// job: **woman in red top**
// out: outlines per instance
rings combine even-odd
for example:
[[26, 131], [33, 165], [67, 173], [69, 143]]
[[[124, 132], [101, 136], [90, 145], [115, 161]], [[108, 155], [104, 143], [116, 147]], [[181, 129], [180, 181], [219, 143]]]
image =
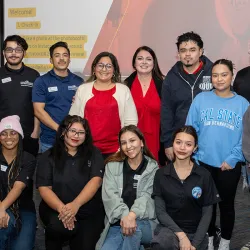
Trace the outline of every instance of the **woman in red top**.
[[136, 108], [132, 96], [128, 87], [120, 83], [121, 76], [117, 59], [112, 53], [106, 52], [102, 52], [97, 55], [92, 64], [91, 70], [92, 72], [91, 76], [86, 83], [82, 84], [78, 89], [75, 96], [75, 100], [69, 112], [70, 115], [78, 115], [88, 120], [93, 137], [94, 145], [101, 151], [104, 158], [114, 153], [119, 149], [118, 134], [121, 128], [129, 124], [137, 125], [138, 120]]
[[156, 159], [162, 164], [160, 165], [165, 165], [165, 158], [164, 153], [159, 154], [160, 148], [160, 114], [161, 92], [163, 78], [164, 76], [161, 71], [158, 64], [157, 58], [153, 50], [146, 46], [142, 46], [137, 49], [133, 57], [132, 61], [132, 65], [135, 70], [125, 81], [127, 85], [131, 90], [132, 95], [137, 109], [138, 117], [138, 126], [143, 133], [145, 137], [148, 146], [150, 150], [153, 154]]

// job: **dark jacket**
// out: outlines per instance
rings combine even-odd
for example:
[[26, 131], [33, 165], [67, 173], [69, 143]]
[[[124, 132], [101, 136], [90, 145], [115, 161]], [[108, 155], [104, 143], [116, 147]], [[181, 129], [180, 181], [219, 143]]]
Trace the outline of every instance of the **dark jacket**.
[[[157, 91], [160, 98], [161, 98], [162, 84], [163, 80], [158, 78], [158, 77], [153, 76], [153, 78], [155, 85]], [[132, 85], [137, 74], [137, 73], [135, 70], [131, 75], [124, 80], [125, 83], [129, 88], [131, 90]]]
[[161, 116], [161, 140], [164, 144], [165, 148], [172, 147], [172, 135], [175, 130], [185, 125], [186, 118], [191, 104], [196, 95], [203, 91], [210, 91], [212, 88], [211, 77], [212, 63], [207, 57], [203, 56], [200, 58], [203, 62], [203, 66], [201, 70], [195, 74], [188, 74], [184, 72], [182, 63], [179, 60], [168, 73], [163, 83], [162, 89]]
[[242, 96], [248, 100], [250, 103], [250, 66], [244, 68], [239, 71], [238, 72], [235, 78], [233, 86], [233, 90], [238, 94]]

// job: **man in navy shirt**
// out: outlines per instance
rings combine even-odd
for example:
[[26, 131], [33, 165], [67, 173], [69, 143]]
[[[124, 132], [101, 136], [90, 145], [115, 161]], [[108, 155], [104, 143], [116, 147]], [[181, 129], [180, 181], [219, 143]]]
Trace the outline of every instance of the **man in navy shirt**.
[[60, 123], [68, 113], [71, 106], [73, 96], [75, 95], [75, 92], [78, 87], [84, 81], [80, 77], [70, 72], [68, 68], [70, 61], [70, 51], [66, 42], [58, 42], [53, 45], [49, 48], [50, 54], [50, 61], [53, 65], [53, 69], [44, 75], [40, 77], [35, 81], [32, 93], [32, 99], [34, 108], [35, 116], [40, 120], [41, 124], [40, 144], [41, 148], [41, 153], [52, 147], [55, 139], [57, 129]]

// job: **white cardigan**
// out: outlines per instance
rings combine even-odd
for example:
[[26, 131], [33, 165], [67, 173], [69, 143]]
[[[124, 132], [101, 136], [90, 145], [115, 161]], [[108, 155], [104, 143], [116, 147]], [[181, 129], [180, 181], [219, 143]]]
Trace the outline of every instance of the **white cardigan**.
[[[138, 121], [137, 111], [131, 94], [129, 88], [125, 85], [120, 83], [116, 83], [116, 91], [113, 95], [117, 102], [118, 103], [119, 115], [121, 123], [121, 128], [128, 125], [137, 125]], [[80, 85], [76, 93], [74, 103], [73, 103], [69, 112], [70, 115], [77, 115], [84, 118], [84, 112], [87, 101], [93, 97], [92, 89], [94, 84], [94, 82], [89, 82], [91, 83], [84, 83]]]

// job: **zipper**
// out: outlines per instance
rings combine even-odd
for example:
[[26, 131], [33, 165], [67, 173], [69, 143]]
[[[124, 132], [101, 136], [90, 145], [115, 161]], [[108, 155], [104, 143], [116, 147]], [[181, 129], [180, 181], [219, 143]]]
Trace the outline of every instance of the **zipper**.
[[192, 87], [189, 82], [185, 79], [184, 79], [180, 73], [179, 74], [182, 79], [190, 86], [191, 90], [192, 98], [192, 102], [194, 98], [194, 88], [196, 83], [200, 76], [203, 72], [205, 70], [202, 70], [197, 77]]

